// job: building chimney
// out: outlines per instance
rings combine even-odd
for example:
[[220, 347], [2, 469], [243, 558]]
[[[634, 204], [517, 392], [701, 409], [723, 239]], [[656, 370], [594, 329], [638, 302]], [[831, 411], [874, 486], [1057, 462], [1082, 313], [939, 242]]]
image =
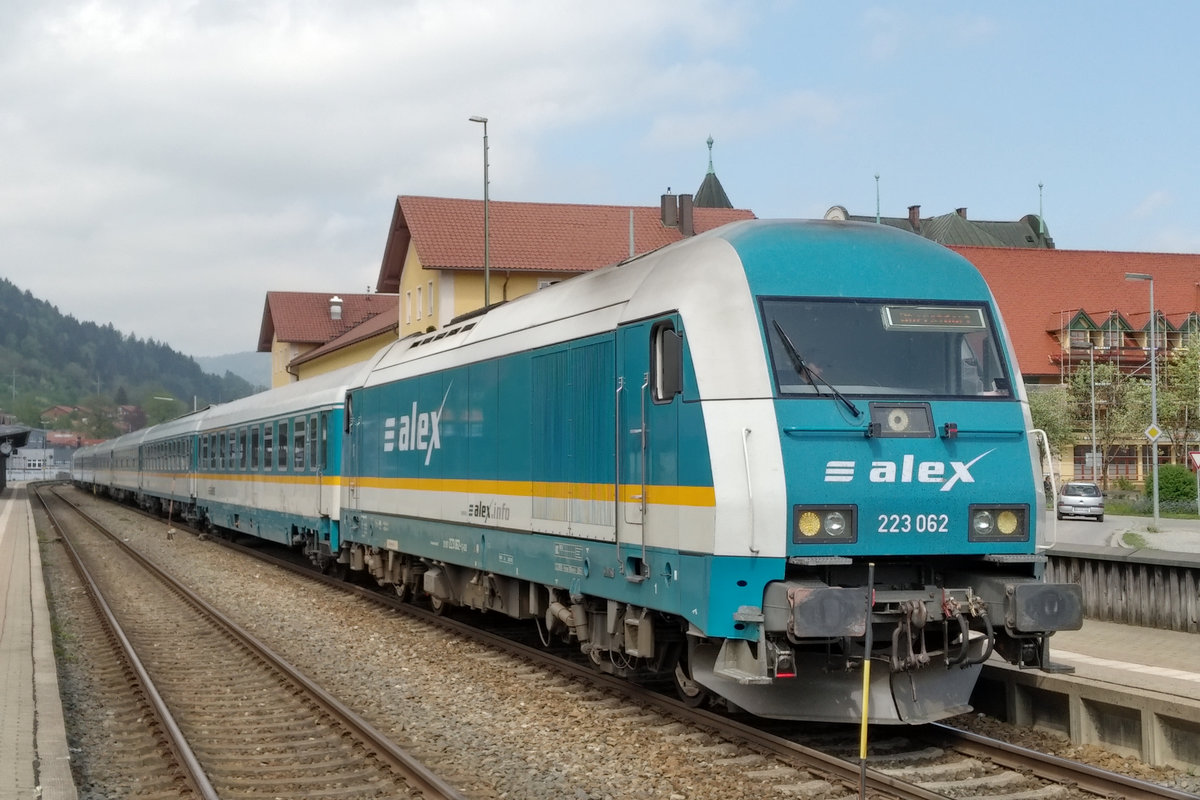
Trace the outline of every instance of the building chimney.
[[682, 236], [686, 237], [690, 237], [695, 234], [693, 209], [694, 211], [693, 195], [689, 194], [681, 194], [679, 197], [679, 228]]
[[664, 227], [677, 227], [679, 211], [677, 199], [675, 195], [671, 194], [668, 186], [668, 193], [661, 196], [661, 219]]
[[914, 232], [919, 232], [921, 226], [920, 223], [920, 205], [910, 205], [908, 208], [908, 220]]
[[963, 219], [967, 219], [967, 207], [961, 207], [956, 209], [956, 213]]
[[340, 297], [335, 295], [329, 299], [330, 315], [330, 319], [334, 321], [338, 321], [342, 319], [342, 307], [343, 301]]

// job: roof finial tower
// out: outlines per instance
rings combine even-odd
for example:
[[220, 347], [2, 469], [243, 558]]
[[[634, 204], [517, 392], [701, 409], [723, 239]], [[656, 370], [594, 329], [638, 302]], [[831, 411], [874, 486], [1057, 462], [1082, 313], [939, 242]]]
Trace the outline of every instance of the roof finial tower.
[[700, 208], [733, 208], [732, 204], [729, 199], [715, 174], [712, 158], [713, 139], [711, 135], [707, 139], [709, 155], [708, 171], [694, 197], [694, 206]]
[[1039, 190], [1039, 234], [1044, 237], [1045, 235], [1045, 229], [1043, 211], [1043, 183], [1039, 182], [1038, 186]]

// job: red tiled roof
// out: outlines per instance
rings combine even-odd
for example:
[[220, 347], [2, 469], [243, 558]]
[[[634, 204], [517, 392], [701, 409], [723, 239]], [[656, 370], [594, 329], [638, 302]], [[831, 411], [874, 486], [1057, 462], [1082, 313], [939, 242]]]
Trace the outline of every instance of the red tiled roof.
[[[663, 226], [660, 207], [549, 204], [490, 201], [489, 206], [489, 265], [492, 270], [521, 270], [545, 272], [584, 272], [620, 262], [630, 256], [630, 226], [632, 221], [635, 253], [645, 253], [684, 238], [678, 227]], [[422, 266], [432, 269], [483, 269], [483, 201], [402, 195], [397, 201], [377, 287], [380, 291], [396, 291], [410, 241], [415, 243]], [[734, 221], [755, 218], [750, 210], [693, 207], [693, 228], [697, 234]]]
[[1155, 306], [1173, 324], [1180, 324], [1191, 312], [1200, 311], [1200, 255], [952, 246], [979, 269], [994, 294], [1010, 334], [1022, 372], [1028, 375], [1058, 374], [1059, 368], [1050, 360], [1061, 352], [1061, 346], [1051, 332], [1061, 330], [1081, 310], [1099, 325], [1114, 311], [1122, 315], [1136, 331], [1146, 327], [1149, 319], [1149, 288], [1145, 282], [1125, 280], [1124, 273], [1145, 273], [1154, 276]]
[[399, 326], [399, 305], [397, 301], [391, 303], [381, 312], [323, 345], [292, 360], [289, 366], [296, 366], [316, 359], [328, 354], [392, 330], [394, 339]]
[[[398, 308], [398, 297], [393, 294], [352, 294], [297, 292], [267, 292], [258, 345], [258, 352], [269, 352], [274, 338], [285, 342], [309, 344], [324, 344], [340, 336], [356, 326], [375, 316]], [[336, 295], [342, 299], [342, 312], [340, 321], [331, 318], [329, 300]]]

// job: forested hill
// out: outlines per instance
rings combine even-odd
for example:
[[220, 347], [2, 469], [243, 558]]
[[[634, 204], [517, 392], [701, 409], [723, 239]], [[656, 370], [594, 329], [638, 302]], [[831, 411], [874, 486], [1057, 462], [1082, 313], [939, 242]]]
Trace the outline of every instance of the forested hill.
[[[93, 411], [90, 425], [103, 428], [99, 421], [110, 416], [103, 411], [121, 405], [143, 406], [150, 423], [209, 403], [224, 402], [252, 394], [250, 383], [228, 371], [222, 377], [204, 373], [195, 360], [153, 340], [143, 340], [116, 330], [111, 324], [102, 326], [61, 314], [56, 307], [0, 277], [0, 408], [23, 424], [39, 427], [42, 412], [55, 405], [80, 406]], [[87, 432], [105, 436], [112, 433], [99, 429]]]

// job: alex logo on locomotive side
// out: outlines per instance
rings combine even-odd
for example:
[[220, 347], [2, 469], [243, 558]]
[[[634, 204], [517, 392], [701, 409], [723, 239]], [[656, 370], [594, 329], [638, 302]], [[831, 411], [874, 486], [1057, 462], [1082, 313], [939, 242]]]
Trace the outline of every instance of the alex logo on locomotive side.
[[417, 401], [412, 401], [410, 413], [404, 416], [385, 418], [383, 451], [389, 453], [396, 451], [402, 452], [425, 451], [425, 466], [429, 465], [433, 452], [440, 449], [440, 424], [450, 386], [447, 386], [446, 392], [438, 409], [420, 413]]
[[[970, 470], [979, 461], [993, 452], [993, 448], [967, 462], [955, 461], [925, 461], [917, 462], [913, 454], [904, 454], [900, 462], [881, 460], [872, 461], [868, 473], [868, 480], [873, 483], [919, 483], [942, 484], [939, 491], [948, 492], [958, 483], [974, 483], [975, 479]], [[833, 460], [827, 461], [824, 482], [849, 483], [855, 479], [858, 462], [847, 460]]]

